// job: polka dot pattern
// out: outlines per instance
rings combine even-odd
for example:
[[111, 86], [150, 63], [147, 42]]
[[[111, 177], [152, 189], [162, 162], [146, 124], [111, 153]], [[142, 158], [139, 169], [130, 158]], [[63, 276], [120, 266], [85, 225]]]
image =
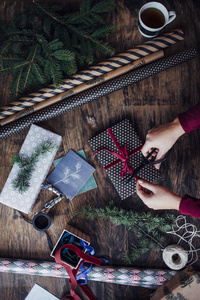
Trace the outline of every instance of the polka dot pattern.
[[[120, 146], [126, 145], [128, 152], [136, 148], [142, 144], [128, 119], [123, 121], [111, 127], [112, 132], [117, 140]], [[131, 195], [136, 192], [136, 182], [133, 178], [128, 184], [124, 184], [120, 175], [120, 171], [124, 163], [120, 162], [106, 171], [113, 184], [121, 198], [123, 200]], [[88, 141], [93, 149], [94, 153], [101, 149], [105, 148], [116, 152], [120, 154], [112, 139], [107, 131], [105, 131]], [[138, 176], [152, 182], [159, 178], [160, 173], [154, 166], [150, 165], [142, 169], [138, 174]], [[117, 159], [113, 155], [106, 151], [102, 151], [97, 154], [97, 156], [104, 167]], [[128, 160], [133, 169], [139, 166], [143, 159], [141, 151], [135, 154], [130, 156]]]
[[182, 52], [166, 58], [160, 59], [160, 60], [140, 68], [117, 78], [104, 83], [91, 89], [81, 93], [73, 96], [48, 107], [9, 124], [5, 125], [0, 128], [0, 140], [5, 138], [18, 132], [28, 127], [33, 123], [37, 122], [38, 123], [52, 118], [62, 114], [68, 111], [84, 104], [92, 101], [106, 95], [123, 88], [136, 82], [149, 77], [183, 62], [195, 57], [197, 53], [196, 49], [192, 48], [193, 49], [186, 50]]
[[[41, 156], [36, 164], [35, 170], [32, 175], [30, 182], [31, 182], [30, 186], [27, 192], [21, 194], [17, 191], [13, 189], [12, 185], [12, 181], [18, 173], [19, 169], [18, 165], [14, 165], [5, 184], [0, 196], [0, 201], [1, 203], [11, 207], [17, 209], [22, 212], [28, 214], [31, 210], [34, 203], [40, 191], [41, 185], [46, 177], [57, 151], [57, 149], [54, 149], [45, 156], [43, 157]], [[39, 127], [33, 124], [30, 129], [23, 144], [19, 153], [25, 156], [29, 156], [33, 153], [34, 149], [33, 145], [38, 146], [42, 142], [50, 142], [54, 144], [59, 146], [61, 142], [62, 137], [49, 131]]]

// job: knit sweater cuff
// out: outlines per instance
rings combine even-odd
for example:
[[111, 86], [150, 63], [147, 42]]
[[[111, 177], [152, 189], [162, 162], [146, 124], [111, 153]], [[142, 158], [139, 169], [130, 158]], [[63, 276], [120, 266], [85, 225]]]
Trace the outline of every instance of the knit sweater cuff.
[[183, 129], [186, 133], [188, 133], [199, 128], [200, 124], [200, 102], [193, 107], [187, 111], [178, 115], [178, 118], [181, 125]]
[[200, 199], [195, 198], [190, 196], [186, 194], [181, 200], [179, 208], [180, 213], [182, 214], [189, 215], [193, 216], [197, 218], [200, 218]]

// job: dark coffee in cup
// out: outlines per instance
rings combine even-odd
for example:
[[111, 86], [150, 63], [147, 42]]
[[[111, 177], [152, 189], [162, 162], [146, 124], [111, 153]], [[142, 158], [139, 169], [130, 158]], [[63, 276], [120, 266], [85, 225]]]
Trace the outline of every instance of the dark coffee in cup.
[[142, 12], [141, 17], [142, 22], [147, 26], [151, 28], [158, 28], [162, 27], [165, 23], [165, 18], [162, 12], [159, 10], [155, 8], [148, 8]]
[[40, 212], [36, 214], [33, 219], [32, 222], [34, 228], [39, 231], [45, 231], [49, 228], [51, 224], [51, 220], [49, 216], [46, 213]]
[[138, 25], [139, 32], [144, 36], [148, 38], [151, 38], [156, 36], [160, 34], [160, 33], [164, 27], [175, 19], [176, 15], [177, 14], [173, 11], [168, 11], [164, 5], [158, 2], [149, 2], [142, 6], [139, 12]]

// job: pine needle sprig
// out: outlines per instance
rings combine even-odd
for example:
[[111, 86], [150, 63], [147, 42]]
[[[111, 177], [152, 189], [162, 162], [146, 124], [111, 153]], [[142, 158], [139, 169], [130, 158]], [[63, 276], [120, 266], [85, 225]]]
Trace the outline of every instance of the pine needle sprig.
[[78, 210], [73, 213], [72, 216], [78, 216], [82, 218], [86, 217], [87, 218], [93, 220], [99, 217], [104, 220], [108, 219], [117, 226], [123, 225], [129, 230], [134, 232], [136, 237], [136, 246], [132, 246], [131, 251], [123, 255], [124, 261], [129, 263], [134, 261], [136, 259], [142, 254], [147, 252], [150, 248], [157, 249], [163, 249], [164, 240], [163, 233], [164, 233], [175, 224], [175, 220], [174, 216], [165, 213], [161, 216], [159, 216], [154, 213], [148, 212], [144, 212], [140, 213], [132, 210], [127, 211], [114, 205], [112, 200], [107, 207], [103, 208], [93, 208], [89, 205], [90, 206], [83, 206]]
[[31, 177], [34, 171], [38, 160], [40, 156], [44, 156], [48, 153], [56, 149], [58, 149], [58, 146], [53, 144], [54, 143], [47, 142], [43, 142], [38, 145], [34, 150], [34, 151], [31, 156], [23, 157], [25, 156], [20, 154], [14, 155], [12, 156], [11, 161], [12, 165], [17, 164], [19, 168], [19, 171], [17, 175], [12, 181], [12, 187], [16, 190], [21, 194], [26, 192], [30, 186], [31, 182], [30, 183]]
[[146, 245], [139, 243], [135, 245], [132, 245], [132, 246], [128, 254], [127, 253], [123, 253], [123, 260], [126, 264], [130, 264], [135, 260], [139, 258], [140, 258], [140, 256], [146, 253], [146, 251], [147, 253], [149, 249]]
[[33, 0], [33, 5], [26, 8], [15, 16], [13, 22], [7, 25], [0, 24], [0, 75], [13, 74], [10, 85], [10, 94], [16, 98], [23, 94], [27, 93], [53, 83], [57, 88], [61, 84], [63, 79], [73, 74], [77, 73], [78, 69], [94, 63], [96, 59], [98, 51], [108, 56], [112, 56], [114, 52], [113, 48], [107, 43], [103, 39], [116, 29], [116, 26], [111, 25], [107, 25], [104, 19], [104, 14], [112, 9], [114, 5], [114, 0], [102, 0], [95, 4], [88, 0], [81, 0], [79, 11], [74, 13], [66, 13], [61, 5], [50, 5]]

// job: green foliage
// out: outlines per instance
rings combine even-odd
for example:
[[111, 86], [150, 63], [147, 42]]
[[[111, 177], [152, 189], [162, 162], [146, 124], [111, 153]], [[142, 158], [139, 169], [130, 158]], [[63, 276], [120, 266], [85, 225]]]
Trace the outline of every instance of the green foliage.
[[179, 272], [178, 274], [181, 287], [184, 288], [188, 285], [190, 285], [194, 280], [193, 278], [189, 276], [186, 272], [182, 271], [183, 272]]
[[39, 144], [34, 150], [34, 151], [31, 156], [25, 157], [21, 154], [13, 155], [11, 160], [13, 165], [17, 164], [19, 168], [19, 171], [16, 177], [17, 178], [13, 178], [12, 185], [14, 189], [19, 191], [21, 194], [27, 191], [30, 185], [30, 181], [32, 174], [35, 170], [35, 166], [40, 156], [44, 156], [49, 152], [55, 149], [58, 149], [58, 146], [52, 145], [54, 144], [47, 142], [46, 142]]
[[181, 293], [177, 293], [177, 299], [180, 300], [186, 300], [188, 299], [184, 297]]
[[114, 4], [114, 0], [102, 0], [95, 4], [88, 0], [82, 0], [80, 6], [79, 12], [71, 13], [65, 13], [63, 7], [57, 5], [49, 6], [34, 0], [34, 5], [26, 8], [21, 12], [16, 15], [12, 23], [8, 25], [0, 24], [0, 75], [14, 74], [10, 86], [10, 90], [11, 94], [17, 97], [21, 94], [40, 87], [47, 85], [52, 82], [56, 86], [60, 85], [64, 76], [75, 74], [80, 67], [93, 64], [96, 58], [97, 51], [111, 57], [114, 53], [113, 49], [103, 39], [115, 29], [115, 26], [105, 24], [105, 22], [102, 16], [113, 8]]
[[[149, 250], [149, 246], [147, 246], [148, 242], [147, 244], [147, 240], [148, 239], [144, 239], [143, 242], [141, 241], [142, 242], [135, 244], [137, 245], [132, 246], [128, 254], [124, 253], [123, 254], [123, 259], [126, 264], [130, 264], [135, 260], [139, 258], [140, 258], [141, 255], [145, 253]], [[145, 244], [144, 241], [144, 240], [145, 240]]]
[[196, 279], [196, 283], [199, 284], [200, 284], [200, 276], [199, 275], [195, 273], [194, 275]]
[[163, 292], [166, 297], [165, 296], [166, 300], [177, 300], [177, 297], [175, 296], [174, 295], [170, 289], [166, 286], [164, 286], [163, 291]]
[[132, 210], [127, 211], [121, 208], [116, 207], [112, 200], [109, 205], [104, 208], [93, 208], [90, 206], [83, 206], [78, 210], [73, 213], [73, 216], [78, 216], [82, 218], [86, 217], [87, 218], [93, 220], [99, 217], [105, 220], [109, 219], [113, 224], [117, 225], [124, 225], [129, 230], [134, 231], [136, 240], [135, 244], [129, 252], [128, 254], [124, 253], [123, 256], [124, 261], [128, 264], [130, 264], [135, 260], [152, 248], [155, 249], [164, 248], [162, 244], [164, 242], [164, 238], [162, 233], [168, 231], [175, 223], [175, 219], [171, 214], [165, 213], [161, 216], [159, 216], [154, 213], [148, 212], [144, 212], [140, 213]]

